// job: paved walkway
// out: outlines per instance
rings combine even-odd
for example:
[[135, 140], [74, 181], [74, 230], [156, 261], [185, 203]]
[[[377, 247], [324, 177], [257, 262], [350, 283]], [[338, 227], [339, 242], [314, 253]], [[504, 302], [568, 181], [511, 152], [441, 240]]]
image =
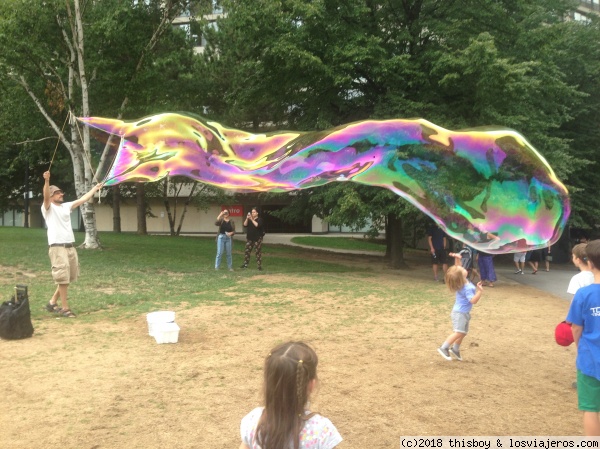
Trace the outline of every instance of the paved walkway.
[[[525, 274], [521, 275], [514, 274], [515, 269], [514, 265], [500, 264], [495, 267], [497, 273], [502, 283], [502, 278], [522, 284], [527, 285], [552, 294], [563, 299], [570, 301], [573, 297], [566, 292], [570, 279], [578, 272], [572, 264], [551, 264], [551, 272], [540, 271], [535, 275], [531, 274], [532, 270], [528, 265], [525, 271]], [[383, 253], [375, 251], [363, 251], [332, 249], [295, 244], [290, 240], [294, 237], [303, 235], [310, 236], [314, 236], [314, 234], [278, 234], [267, 234], [265, 241], [267, 243], [287, 245], [347, 254], [360, 254], [378, 256], [383, 256]], [[350, 235], [342, 234], [325, 234], [318, 237], [340, 237], [344, 236], [355, 237], [355, 234]]]
[[558, 297], [571, 301], [573, 295], [567, 293], [567, 288], [571, 279], [579, 271], [571, 264], [551, 264], [550, 273], [543, 270], [538, 271], [536, 275], [531, 275], [532, 271], [530, 267], [526, 268], [525, 274], [514, 274], [515, 268], [507, 266], [496, 267], [496, 271], [498, 275], [525, 285], [531, 286], [540, 290], [548, 292]]
[[[377, 256], [383, 256], [383, 252], [378, 251], [356, 250], [350, 250], [327, 248], [296, 244], [290, 240], [294, 237], [306, 236], [315, 237], [315, 234], [285, 234], [276, 233], [272, 234], [267, 234], [265, 238], [265, 243], [288, 245], [337, 253], [350, 254], [359, 254]], [[336, 234], [327, 234], [319, 235], [317, 236], [325, 238], [330, 237], [356, 237], [356, 234], [346, 234], [338, 233]]]

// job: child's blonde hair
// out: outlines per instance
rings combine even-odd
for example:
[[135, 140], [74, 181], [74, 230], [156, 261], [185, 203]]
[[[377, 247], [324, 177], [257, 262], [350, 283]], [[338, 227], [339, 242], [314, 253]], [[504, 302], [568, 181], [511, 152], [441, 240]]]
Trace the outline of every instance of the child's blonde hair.
[[465, 278], [462, 266], [455, 265], [450, 267], [447, 271], [445, 275], [445, 282], [448, 288], [452, 292], [456, 292], [460, 290], [467, 282]]

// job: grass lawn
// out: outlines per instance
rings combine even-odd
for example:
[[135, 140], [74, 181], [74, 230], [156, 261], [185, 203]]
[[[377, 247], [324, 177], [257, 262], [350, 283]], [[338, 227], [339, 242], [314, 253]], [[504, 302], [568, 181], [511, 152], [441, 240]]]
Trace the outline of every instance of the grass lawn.
[[[233, 304], [247, 292], [261, 286], [261, 274], [285, 273], [297, 277], [301, 285], [315, 295], [334, 289], [342, 296], [349, 299], [359, 297], [366, 289], [359, 279], [372, 273], [372, 268], [357, 267], [333, 261], [311, 260], [309, 249], [263, 244], [264, 272], [255, 271], [253, 259], [249, 270], [240, 270], [243, 252], [243, 241], [234, 242], [234, 273], [227, 272], [224, 259], [221, 271], [214, 272], [214, 259], [216, 251], [214, 237], [139, 236], [135, 234], [100, 233], [103, 250], [78, 250], [81, 268], [81, 277], [69, 290], [71, 305], [81, 318], [95, 320], [102, 316], [93, 312], [110, 309], [112, 319], [169, 307], [190, 306], [218, 301]], [[43, 306], [51, 296], [55, 287], [51, 278], [45, 229], [0, 228], [2, 247], [0, 254], [0, 286], [4, 300], [10, 296], [16, 283], [28, 284], [32, 305], [33, 319], [45, 314]], [[357, 239], [300, 237], [301, 242], [306, 244], [351, 249], [384, 249], [383, 245]], [[83, 233], [76, 233], [77, 245], [83, 241]], [[267, 299], [277, 286], [272, 286], [264, 295]], [[350, 273], [350, 278], [335, 276]], [[228, 295], [221, 294], [226, 288]]]

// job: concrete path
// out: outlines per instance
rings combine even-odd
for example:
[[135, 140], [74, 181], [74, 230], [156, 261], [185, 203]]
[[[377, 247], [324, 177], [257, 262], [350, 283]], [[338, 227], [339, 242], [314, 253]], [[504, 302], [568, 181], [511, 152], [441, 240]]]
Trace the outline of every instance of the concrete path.
[[[551, 264], [550, 272], [541, 270], [535, 275], [531, 274], [532, 270], [528, 265], [524, 274], [520, 275], [514, 274], [515, 269], [514, 265], [502, 264], [498, 264], [495, 268], [501, 284], [503, 278], [539, 289], [569, 301], [573, 298], [566, 292], [570, 279], [579, 271], [571, 264]], [[315, 236], [312, 234], [278, 234], [267, 234], [265, 238], [265, 243], [288, 245], [312, 249], [348, 254], [360, 254], [376, 256], [383, 256], [383, 253], [375, 251], [357, 251], [334, 249], [322, 248], [296, 244], [291, 241], [293, 237], [305, 235], [308, 236]], [[356, 234], [326, 234], [318, 237], [356, 237]]]
[[571, 264], [551, 264], [549, 273], [543, 270], [538, 271], [536, 275], [532, 275], [532, 269], [528, 266], [523, 274], [514, 274], [515, 266], [503, 266], [495, 267], [498, 276], [501, 276], [519, 283], [530, 286], [549, 293], [566, 300], [571, 301], [573, 295], [567, 293], [568, 286], [571, 279], [579, 271]]
[[[266, 234], [264, 241], [265, 243], [278, 244], [294, 246], [337, 253], [350, 254], [359, 254], [377, 256], [383, 256], [383, 252], [376, 251], [356, 250], [348, 250], [318, 247], [296, 244], [291, 241], [293, 237], [297, 237], [306, 236], [315, 237], [315, 234], [291, 234], [276, 233], [272, 234]], [[327, 234], [319, 235], [317, 236], [325, 238], [330, 237], [356, 237], [356, 234], [347, 234], [339, 233], [337, 234]]]

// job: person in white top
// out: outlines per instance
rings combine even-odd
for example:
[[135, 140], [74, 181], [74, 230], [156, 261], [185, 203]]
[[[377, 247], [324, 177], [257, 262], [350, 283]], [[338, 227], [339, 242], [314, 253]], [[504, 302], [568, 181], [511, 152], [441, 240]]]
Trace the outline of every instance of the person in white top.
[[265, 405], [254, 409], [241, 420], [240, 430], [242, 442], [239, 449], [332, 449], [342, 441], [342, 437], [329, 419], [317, 413], [308, 411], [310, 396], [316, 386], [318, 357], [312, 348], [302, 342], [288, 342], [274, 347], [264, 361], [264, 387]]
[[[574, 295], [581, 288], [590, 285], [594, 283], [594, 277], [588, 259], [586, 250], [587, 242], [583, 243], [580, 243], [574, 246], [572, 250], [572, 263], [581, 271], [572, 277], [566, 292]], [[577, 389], [577, 382], [573, 382], [572, 387]], [[570, 326], [572, 324], [567, 322]]]
[[574, 246], [572, 250], [572, 263], [581, 271], [572, 277], [568, 287], [567, 292], [574, 295], [579, 288], [592, 284], [594, 281], [594, 276], [589, 265], [586, 250], [587, 243], [581, 243]]
[[[95, 193], [102, 188], [103, 183], [98, 184], [76, 201], [64, 203], [64, 192], [56, 186], [50, 184], [50, 172], [46, 171], [43, 175], [44, 181], [43, 194], [44, 200], [41, 210], [46, 223], [50, 258], [52, 269], [52, 277], [58, 287], [46, 307], [49, 312], [56, 313], [69, 318], [75, 317], [74, 313], [70, 310], [67, 295], [69, 284], [77, 279], [79, 272], [79, 264], [76, 250], [74, 246], [75, 239], [71, 223], [70, 215], [73, 210], [91, 199]], [[61, 300], [61, 309], [57, 303], [59, 296]]]

